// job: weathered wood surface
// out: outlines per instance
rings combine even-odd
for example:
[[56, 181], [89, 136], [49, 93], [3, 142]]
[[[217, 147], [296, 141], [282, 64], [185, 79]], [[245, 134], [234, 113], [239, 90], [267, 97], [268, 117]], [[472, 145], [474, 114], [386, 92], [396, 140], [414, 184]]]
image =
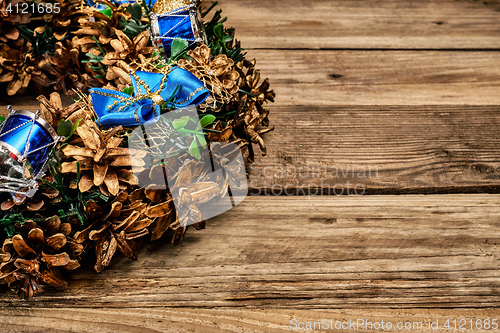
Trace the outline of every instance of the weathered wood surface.
[[[318, 193], [320, 188], [325, 194], [342, 192], [342, 188], [352, 188], [357, 185], [368, 193], [432, 193], [476, 191], [498, 192], [500, 163], [499, 154], [499, 111], [500, 59], [495, 52], [434, 52], [370, 51], [251, 51], [260, 61], [262, 72], [271, 78], [278, 97], [275, 105], [271, 105], [270, 121], [276, 130], [264, 136], [268, 144], [268, 157], [258, 157], [250, 172], [250, 185], [256, 192], [274, 190], [276, 194], [301, 192], [296, 190], [312, 188], [311, 193]], [[39, 107], [37, 101], [15, 98], [2, 103], [10, 103], [19, 108], [34, 110]], [[330, 75], [341, 75], [337, 79]]]
[[[120, 332], [271, 332], [290, 331], [290, 319], [315, 321], [321, 319], [345, 320], [363, 318], [388, 321], [415, 321], [469, 319], [499, 318], [500, 293], [498, 237], [500, 208], [499, 195], [440, 195], [284, 197], [251, 197], [237, 208], [208, 222], [206, 231], [189, 231], [184, 242], [177, 247], [157, 242], [146, 246], [135, 263], [122, 258], [101, 274], [94, 274], [90, 263], [71, 279], [69, 289], [62, 292], [48, 291], [31, 303], [20, 301], [0, 287], [0, 332]], [[308, 1], [221, 0], [218, 4], [244, 46], [278, 95], [275, 105], [271, 105], [270, 121], [277, 129], [265, 135], [268, 147], [268, 157], [258, 157], [249, 175], [255, 193], [287, 186], [290, 192], [302, 188], [341, 185], [346, 189], [361, 183], [369, 194], [394, 193], [499, 192], [498, 115], [500, 76], [500, 6], [498, 1]], [[35, 110], [36, 102], [21, 99], [0, 101]], [[275, 174], [282, 169], [301, 171], [309, 176], [283, 177]], [[377, 171], [376, 176], [365, 178], [349, 172], [354, 170]], [[338, 171], [339, 177], [318, 177], [319, 167], [326, 167], [327, 173]], [[272, 176], [257, 176], [257, 170]]]
[[[274, 106], [301, 105], [306, 113], [310, 106], [351, 105], [500, 105], [500, 95], [498, 91], [500, 84], [500, 58], [496, 52], [407, 51], [343, 51], [321, 50], [250, 50], [247, 57], [257, 59], [257, 68], [261, 70], [262, 78], [269, 77], [272, 89], [276, 91], [276, 103], [269, 106]], [[9, 104], [20, 106], [26, 105], [35, 108], [39, 105], [32, 97], [17, 97], [0, 100], [0, 113], [6, 113], [4, 105]]]
[[277, 195], [304, 194], [348, 194], [355, 190], [359, 193], [369, 194], [392, 193], [447, 193], [484, 191], [497, 193], [500, 189], [500, 140], [499, 133], [500, 115], [498, 106], [336, 106], [307, 106], [274, 107], [269, 119], [277, 128], [264, 136], [268, 146], [268, 156], [256, 158], [256, 162], [248, 168], [251, 188], [257, 193], [268, 193]]
[[236, 28], [237, 38], [242, 40], [247, 49], [284, 49], [451, 49], [483, 49], [496, 50], [500, 49], [500, 3], [496, 1], [462, 1], [448, 0], [438, 1], [374, 0], [348, 1], [326, 0], [245, 0], [241, 1], [219, 0], [224, 15], [228, 17], [228, 24]]
[[[62, 307], [46, 309], [0, 309], [0, 317], [3, 323], [0, 327], [1, 333], [21, 332], [25, 333], [40, 332], [88, 332], [111, 333], [121, 332], [128, 333], [145, 333], [168, 332], [175, 333], [194, 332], [213, 333], [246, 332], [263, 333], [294, 332], [291, 328], [300, 323], [303, 328], [308, 322], [312, 325], [323, 320], [333, 321], [332, 326], [344, 324], [344, 327], [363, 319], [375, 325], [384, 323], [385, 328], [389, 321], [394, 329], [398, 325], [409, 325], [410, 329], [396, 330], [378, 330], [385, 332], [425, 332], [452, 333], [465, 332], [454, 328], [453, 320], [466, 320], [469, 326], [472, 319], [474, 324], [479, 320], [498, 318], [500, 312], [496, 309], [480, 310], [473, 309], [441, 310], [437, 309], [401, 310], [358, 309], [309, 311], [293, 309], [278, 309], [269, 307], [265, 309], [239, 309], [171, 308], [160, 309], [156, 308], [106, 309], [70, 308]], [[363, 333], [377, 331], [373, 329], [365, 330], [362, 325], [358, 330], [355, 325], [349, 329], [295, 330], [295, 332], [352, 332]], [[429, 322], [436, 323], [437, 320], [440, 329], [428, 330]], [[451, 329], [442, 328], [449, 319], [451, 323]], [[496, 330], [467, 330], [471, 332], [491, 332]], [[418, 328], [421, 322], [422, 330]]]
[[386, 194], [485, 192], [496, 193], [500, 192], [500, 138], [499, 133], [500, 115], [498, 106], [363, 106], [287, 106], [273, 107], [269, 120], [277, 129], [265, 135], [268, 154], [264, 157], [260, 156], [257, 148], [256, 162], [247, 168], [249, 175], [249, 185], [254, 194], [265, 193], [279, 195], [326, 194]]
[[[458, 317], [484, 318], [500, 314], [499, 310], [486, 310], [500, 306], [498, 261], [500, 257], [498, 232], [500, 217], [500, 195], [445, 195], [429, 196], [410, 196], [318, 197], [305, 198], [252, 196], [231, 211], [211, 220], [205, 231], [188, 231], [184, 242], [176, 247], [160, 242], [149, 244], [142, 250], [137, 261], [121, 258], [100, 274], [94, 273], [90, 267], [84, 267], [69, 281], [69, 288], [61, 292], [46, 291], [32, 303], [17, 300], [3, 285], [0, 300], [2, 322], [22, 326], [52, 325], [65, 331], [101, 327], [110, 331], [119, 327], [128, 332], [143, 326], [161, 331], [160, 327], [181, 331], [198, 327], [198, 331], [217, 331], [218, 327], [233, 331], [255, 331], [260, 332], [285, 330], [284, 324], [296, 316], [320, 319], [324, 316], [312, 311], [304, 312], [298, 310], [352, 309], [346, 312], [334, 311], [331, 318], [356, 317], [356, 309], [365, 309], [363, 316], [381, 318], [431, 318], [439, 314]], [[483, 308], [485, 312], [441, 312], [430, 309], [444, 308]], [[268, 309], [264, 313], [253, 309]]]

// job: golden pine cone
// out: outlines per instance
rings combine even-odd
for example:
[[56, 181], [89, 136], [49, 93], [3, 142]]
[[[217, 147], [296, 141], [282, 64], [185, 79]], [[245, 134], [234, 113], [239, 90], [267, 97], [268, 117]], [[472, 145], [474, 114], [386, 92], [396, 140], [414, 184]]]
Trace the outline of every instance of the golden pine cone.
[[121, 125], [105, 136], [93, 121], [89, 120], [85, 120], [76, 130], [84, 145], [84, 147], [77, 146], [69, 144], [61, 150], [68, 161], [62, 163], [61, 173], [77, 173], [77, 162], [80, 163], [80, 168], [82, 175], [78, 185], [79, 190], [83, 193], [88, 191], [94, 186], [99, 187], [102, 193], [107, 196], [117, 196], [120, 190], [120, 182], [130, 185], [134, 185], [138, 182], [132, 172], [127, 169], [132, 166], [137, 167], [141, 167], [145, 165], [143, 159], [147, 153], [146, 151], [137, 150], [119, 147], [123, 139], [112, 135], [121, 129]]
[[234, 94], [238, 93], [238, 81], [240, 77], [239, 73], [234, 68], [234, 61], [225, 55], [218, 55], [211, 60], [211, 50], [207, 45], [203, 44], [191, 50], [186, 54], [194, 60], [182, 59], [177, 61], [178, 66], [187, 70], [194, 74], [197, 78], [201, 80], [205, 86], [211, 93], [207, 100], [199, 106], [200, 110], [205, 111], [209, 110], [217, 112], [222, 105], [229, 103]]
[[94, 268], [97, 272], [101, 272], [109, 263], [117, 250], [126, 256], [134, 260], [137, 258], [137, 254], [139, 250], [139, 244], [134, 240], [150, 233], [148, 228], [154, 221], [146, 216], [147, 204], [141, 199], [128, 194], [126, 191], [121, 191], [114, 199], [105, 211], [96, 203], [92, 201], [87, 202], [87, 214], [95, 221], [85, 229], [76, 233], [74, 237], [75, 241], [81, 244], [85, 244], [92, 243], [95, 249], [96, 257], [96, 263]]
[[0, 255], [0, 261], [4, 261], [0, 265], [0, 280], [9, 284], [10, 288], [15, 288], [21, 297], [29, 299], [36, 293], [42, 291], [41, 284], [46, 284], [58, 288], [64, 288], [67, 284], [62, 275], [60, 269], [72, 271], [80, 267], [79, 260], [84, 247], [68, 238], [72, 231], [71, 223], [62, 223], [58, 217], [47, 218], [43, 223], [39, 224], [29, 220], [22, 225], [16, 225], [16, 229], [19, 233], [5, 240]]

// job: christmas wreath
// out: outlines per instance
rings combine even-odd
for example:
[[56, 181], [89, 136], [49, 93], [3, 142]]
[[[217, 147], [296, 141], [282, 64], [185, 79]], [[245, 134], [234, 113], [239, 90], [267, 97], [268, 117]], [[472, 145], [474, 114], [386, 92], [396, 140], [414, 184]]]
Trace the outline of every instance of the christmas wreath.
[[[142, 242], [169, 238], [174, 245], [179, 244], [190, 225], [198, 230], [205, 227], [207, 212], [218, 205], [213, 201], [237, 192], [246, 179], [243, 157], [252, 163], [255, 143], [265, 156], [266, 148], [261, 135], [271, 130], [265, 104], [275, 98], [268, 79], [262, 80], [255, 60], [247, 60], [232, 28], [225, 28], [220, 9], [214, 12], [215, 3], [207, 7], [193, 0], [128, 0], [87, 0], [0, 0], [0, 86], [9, 95], [18, 95], [35, 90], [39, 92], [40, 111], [33, 113], [9, 107], [10, 113], [2, 122], [0, 133], [0, 241], [0, 280], [27, 300], [48, 286], [59, 288], [67, 287], [66, 276], [79, 268], [81, 260], [93, 260], [95, 272], [102, 272], [117, 253], [136, 260]], [[62, 94], [70, 95], [74, 103], [63, 106]]]

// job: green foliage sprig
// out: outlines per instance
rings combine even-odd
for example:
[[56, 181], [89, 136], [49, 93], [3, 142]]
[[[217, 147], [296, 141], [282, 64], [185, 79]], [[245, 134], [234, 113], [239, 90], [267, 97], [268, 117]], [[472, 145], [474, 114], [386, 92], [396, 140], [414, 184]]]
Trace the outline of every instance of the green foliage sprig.
[[137, 3], [127, 5], [126, 11], [130, 13], [132, 18], [128, 21], [122, 16], [120, 20], [120, 24], [123, 28], [123, 32], [132, 39], [145, 30], [149, 28], [150, 24], [142, 24], [141, 19], [143, 15], [142, 8], [141, 4]]
[[33, 30], [29, 29], [23, 25], [20, 25], [18, 28], [20, 35], [29, 42], [31, 43], [32, 47], [29, 52], [32, 52], [34, 56], [38, 56], [55, 51], [55, 45], [58, 41], [54, 36], [51, 28], [45, 25], [43, 33], [34, 32]]
[[[224, 28], [223, 24], [227, 21], [226, 17], [222, 18], [221, 14], [223, 10], [217, 10], [210, 21], [204, 23], [205, 32], [207, 37], [208, 45], [212, 51], [212, 55], [215, 56], [221, 54], [225, 54], [229, 58], [230, 58], [236, 63], [244, 59], [246, 54], [243, 48], [239, 47], [239, 43], [235, 43], [234, 39], [235, 29], [233, 28]], [[201, 15], [203, 18], [218, 4], [215, 1], [207, 10], [202, 10]]]

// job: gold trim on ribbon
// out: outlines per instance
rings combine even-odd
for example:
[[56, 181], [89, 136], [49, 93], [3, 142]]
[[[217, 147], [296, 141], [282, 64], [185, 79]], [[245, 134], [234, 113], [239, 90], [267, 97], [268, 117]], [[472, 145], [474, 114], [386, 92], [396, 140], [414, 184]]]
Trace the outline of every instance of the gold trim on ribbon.
[[148, 96], [148, 97], [157, 105], [161, 107], [165, 102], [163, 98], [157, 93], [153, 93]]
[[186, 103], [187, 102], [196, 95], [196, 94], [205, 89], [205, 87], [203, 86], [196, 89], [192, 92], [190, 94], [186, 99], [181, 102], [177, 102], [176, 100], [175, 104], [179, 104], [181, 105]]

